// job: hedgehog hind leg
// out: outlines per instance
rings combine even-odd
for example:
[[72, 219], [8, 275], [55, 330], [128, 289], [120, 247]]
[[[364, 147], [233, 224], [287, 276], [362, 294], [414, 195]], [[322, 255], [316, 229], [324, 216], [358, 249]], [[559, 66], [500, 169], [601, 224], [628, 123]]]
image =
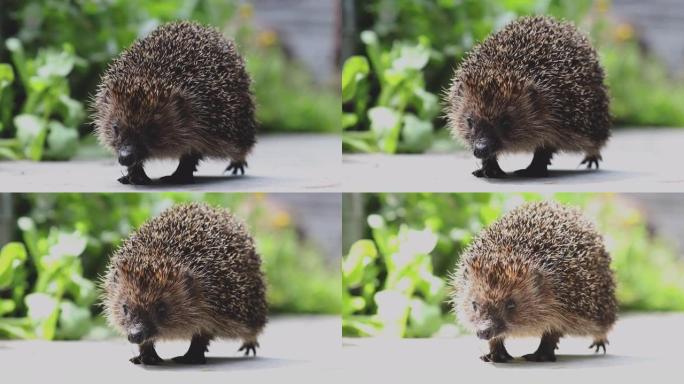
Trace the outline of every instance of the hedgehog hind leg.
[[231, 175], [236, 175], [240, 172], [240, 175], [244, 175], [245, 171], [245, 169], [248, 165], [245, 159], [242, 160], [235, 160], [231, 161], [229, 165], [227, 167], [224, 172], [225, 173], [231, 172], [233, 174]]
[[599, 169], [599, 162], [603, 160], [601, 155], [597, 153], [593, 153], [595, 154], [587, 154], [583, 160], [580, 164], [581, 165], [587, 164], [586, 165], [586, 169], [591, 169], [594, 164], [596, 169]]
[[244, 338], [242, 346], [237, 350], [241, 352], [244, 351], [244, 356], [249, 356], [250, 352], [255, 356], [256, 356], [256, 351], [259, 346], [260, 346], [256, 338], [250, 337], [245, 339]]
[[479, 178], [504, 178], [508, 175], [501, 169], [499, 165], [496, 156], [487, 158], [482, 161], [482, 167], [477, 170], [472, 172], [473, 175]]
[[497, 338], [489, 341], [490, 352], [480, 357], [481, 360], [487, 362], [500, 363], [504, 363], [509, 361], [513, 359], [513, 358], [507, 351], [505, 347], [503, 338]]
[[134, 357], [130, 359], [130, 362], [137, 365], [141, 364], [146, 365], [155, 365], [160, 364], [163, 360], [156, 352], [153, 342], [149, 342], [139, 345], [139, 355]]
[[515, 171], [515, 175], [523, 177], [548, 177], [548, 167], [551, 163], [551, 160], [556, 150], [544, 148], [539, 148], [535, 150], [533, 160], [527, 168]]
[[160, 178], [161, 182], [168, 184], [189, 184], [194, 182], [194, 173], [197, 169], [197, 166], [200, 160], [202, 160], [202, 156], [197, 154], [188, 154], [181, 156], [178, 167], [173, 174]]
[[181, 364], [205, 364], [206, 362], [205, 352], [209, 351], [208, 350], [208, 346], [212, 338], [212, 337], [205, 335], [199, 334], [193, 336], [191, 342], [190, 346], [188, 350], [185, 355], [176, 357], [172, 359], [175, 362]]
[[524, 354], [523, 358], [528, 361], [541, 362], [555, 362], [556, 360], [555, 351], [558, 347], [558, 343], [561, 336], [560, 334], [552, 332], [548, 332], [543, 334], [540, 344], [538, 348], [534, 353], [525, 355]]
[[603, 353], [606, 354], [606, 347], [609, 343], [605, 336], [600, 336], [602, 337], [596, 337], [593, 341], [589, 348], [590, 349], [594, 348], [595, 350], [594, 351], [595, 353], [599, 353], [600, 349], [603, 349]]

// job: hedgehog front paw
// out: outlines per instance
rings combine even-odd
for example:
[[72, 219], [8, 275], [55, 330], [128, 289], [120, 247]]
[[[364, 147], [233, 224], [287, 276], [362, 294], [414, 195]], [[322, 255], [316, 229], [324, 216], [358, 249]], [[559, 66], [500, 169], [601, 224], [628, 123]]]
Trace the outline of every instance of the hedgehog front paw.
[[155, 353], [156, 354], [141, 354], [130, 359], [130, 362], [137, 365], [141, 364], [146, 365], [157, 365], [163, 362], [163, 359], [160, 357]]
[[245, 161], [231, 161], [231, 162], [225, 170], [224, 173], [226, 173], [230, 171], [232, 171], [232, 175], [237, 175], [239, 171], [242, 176], [245, 172], [244, 168], [248, 166], [247, 162]]
[[531, 354], [524, 355], [523, 358], [528, 361], [539, 362], [554, 362], [556, 361], [556, 357], [554, 352], [552, 351], [539, 351], [539, 350]]
[[513, 359], [513, 357], [505, 350], [501, 351], [491, 352], [490, 353], [480, 356], [480, 359], [485, 362], [501, 363], [505, 363]]
[[473, 175], [479, 178], [503, 178], [507, 177], [507, 175], [504, 171], [499, 168], [486, 168], [484, 167], [472, 172]]
[[259, 342], [253, 341], [255, 342], [244, 342], [242, 346], [240, 347], [238, 351], [244, 351], [244, 356], [249, 356], [251, 350], [253, 356], [256, 356], [256, 350], [259, 346]]
[[123, 176], [118, 179], [119, 182], [126, 185], [147, 185], [151, 183], [151, 179], [144, 173], [129, 173]]

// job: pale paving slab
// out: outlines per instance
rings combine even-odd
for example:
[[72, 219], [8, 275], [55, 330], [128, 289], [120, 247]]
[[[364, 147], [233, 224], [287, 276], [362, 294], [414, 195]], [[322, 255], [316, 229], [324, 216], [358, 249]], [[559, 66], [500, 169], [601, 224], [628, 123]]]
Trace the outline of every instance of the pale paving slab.
[[[172, 383], [179, 382], [195, 384], [203, 383], [270, 382], [294, 383], [296, 379], [306, 382], [319, 382], [340, 373], [339, 356], [341, 349], [341, 322], [338, 316], [309, 316], [305, 317], [277, 317], [272, 319], [259, 339], [261, 347], [257, 352], [257, 357], [243, 357], [241, 352], [236, 352], [241, 343], [234, 341], [215, 341], [209, 347], [207, 365], [184, 366], [167, 361], [161, 366], [137, 366], [127, 360], [136, 354], [136, 347], [124, 340], [56, 342], [38, 341], [0, 341], [0, 370], [3, 383], [55, 382], [60, 383], [83, 382], [91, 383], [106, 382], [129, 383]], [[188, 341], [159, 343], [157, 350], [160, 356], [165, 359], [184, 354], [189, 345]]]
[[[316, 135], [295, 134], [291, 135], [266, 135], [259, 138], [252, 154], [248, 159], [249, 166], [244, 175], [235, 177], [222, 174], [229, 162], [213, 160], [201, 162], [196, 177], [196, 183], [188, 185], [167, 185], [133, 186], [120, 184], [117, 180], [126, 168], [119, 166], [114, 157], [92, 160], [75, 160], [67, 162], [0, 162], [0, 192], [119, 192], [142, 191], [226, 191], [237, 192], [248, 191], [271, 192], [334, 191], [339, 189], [341, 166], [341, 143], [339, 135]], [[152, 179], [171, 174], [178, 165], [177, 161], [150, 161], [144, 169]]]
[[539, 343], [539, 339], [522, 339], [507, 341], [507, 349], [516, 359], [513, 363], [499, 364], [483, 363], [478, 357], [486, 352], [486, 343], [473, 336], [447, 338], [390, 340], [378, 338], [358, 339], [345, 339], [342, 358], [347, 366], [354, 367], [353, 374], [347, 379], [350, 383], [362, 378], [370, 383], [370, 376], [386, 382], [424, 382], [431, 377], [437, 382], [490, 383], [557, 383], [561, 382], [580, 383], [627, 383], [654, 380], [658, 382], [681, 382], [682, 372], [682, 346], [684, 342], [684, 313], [672, 314], [628, 314], [621, 316], [609, 337], [610, 343], [607, 347], [607, 354], [595, 354], [587, 348], [592, 341], [588, 338], [562, 338], [557, 351], [557, 363], [540, 363], [526, 362], [518, 357], [533, 352]]
[[[352, 192], [411, 192], [416, 191], [439, 192], [481, 192], [524, 191], [547, 192], [570, 191], [625, 192], [668, 192], [684, 191], [684, 129], [625, 129], [616, 131], [602, 153], [604, 160], [599, 171], [577, 168], [584, 156], [579, 154], [560, 154], [553, 158], [549, 178], [529, 179], [512, 176], [499, 180], [475, 178], [471, 173], [481, 165], [470, 152], [461, 151], [452, 153], [413, 155], [349, 154], [343, 155], [342, 180], [342, 190]], [[503, 170], [509, 173], [527, 166], [532, 158], [531, 154], [516, 154], [502, 157], [499, 162]]]

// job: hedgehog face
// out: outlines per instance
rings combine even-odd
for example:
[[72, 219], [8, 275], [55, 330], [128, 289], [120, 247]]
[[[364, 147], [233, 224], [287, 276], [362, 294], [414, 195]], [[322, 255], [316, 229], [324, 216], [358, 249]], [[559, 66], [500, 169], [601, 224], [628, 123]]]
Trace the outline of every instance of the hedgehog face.
[[128, 167], [144, 162], [147, 158], [160, 157], [172, 147], [175, 151], [183, 142], [183, 135], [178, 133], [177, 127], [186, 126], [191, 123], [183, 99], [177, 91], [160, 89], [146, 83], [134, 85], [114, 85], [118, 92], [112, 92], [106, 99], [108, 103], [105, 108], [97, 107], [104, 112], [98, 112], [99, 116], [96, 120], [97, 130], [101, 140], [116, 152], [120, 164]]
[[106, 310], [111, 322], [125, 334], [130, 342], [138, 344], [157, 339], [163, 339], [171, 335], [182, 335], [192, 328], [195, 312], [193, 308], [202, 307], [194, 293], [196, 289], [193, 279], [189, 273], [175, 271], [159, 265], [151, 266], [138, 265], [130, 269], [123, 263], [122, 266], [108, 278], [105, 288], [106, 296]]
[[535, 86], [528, 82], [522, 82], [504, 78], [492, 77], [474, 84], [464, 83], [456, 85], [456, 95], [453, 99], [458, 105], [451, 120], [456, 124], [456, 128], [460, 135], [473, 151], [474, 156], [481, 159], [491, 158], [501, 151], [518, 149], [521, 143], [537, 143], [540, 139], [534, 135], [534, 127], [541, 124], [545, 121], [542, 104]]
[[457, 279], [457, 294], [455, 300], [456, 309], [460, 320], [470, 327], [479, 338], [487, 340], [509, 334], [517, 334], [524, 333], [530, 328], [539, 323], [538, 308], [542, 307], [540, 301], [543, 297], [542, 290], [542, 279], [540, 274], [527, 268], [514, 265], [504, 266], [498, 265], [482, 268], [482, 263], [477, 266], [470, 265], [461, 271]]

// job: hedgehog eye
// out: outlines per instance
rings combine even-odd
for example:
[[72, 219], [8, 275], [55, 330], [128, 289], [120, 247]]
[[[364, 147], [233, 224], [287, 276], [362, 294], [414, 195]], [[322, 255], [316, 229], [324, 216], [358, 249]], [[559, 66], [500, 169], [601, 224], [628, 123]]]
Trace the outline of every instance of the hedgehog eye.
[[509, 299], [506, 303], [506, 310], [511, 311], [515, 309], [516, 305], [515, 301], [513, 299]]
[[510, 129], [511, 125], [511, 122], [509, 118], [508, 117], [504, 117], [501, 121], [500, 124], [500, 128], [505, 131]]
[[469, 129], [473, 129], [474, 123], [472, 116], [468, 116], [466, 119], [466, 121], [468, 125]]
[[472, 303], [472, 307], [474, 311], [477, 311], [478, 307], [477, 303], [474, 300]]
[[167, 314], [167, 306], [163, 302], [158, 304], [156, 309], [157, 315], [160, 318], [165, 318]]
[[118, 137], [119, 133], [119, 125], [116, 121], [114, 124], [113, 122], [112, 129], [113, 131]]
[[122, 308], [123, 310], [124, 315], [127, 316], [129, 311], [129, 309], [127, 305], [128, 304], [123, 304]]

